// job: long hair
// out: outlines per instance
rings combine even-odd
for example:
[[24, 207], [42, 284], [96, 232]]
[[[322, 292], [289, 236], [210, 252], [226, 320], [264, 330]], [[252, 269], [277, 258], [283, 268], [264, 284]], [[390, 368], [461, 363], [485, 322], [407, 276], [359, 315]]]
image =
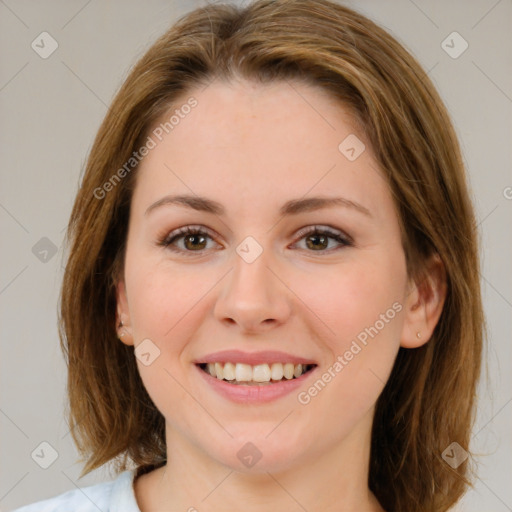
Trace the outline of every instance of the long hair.
[[177, 21], [135, 65], [115, 97], [95, 139], [71, 215], [67, 235], [69, 253], [60, 298], [60, 337], [68, 368], [69, 423], [75, 443], [86, 464], [82, 475], [113, 460], [121, 471], [130, 460], [144, 472], [166, 463], [165, 420], [148, 396], [138, 372], [132, 348], [117, 340], [115, 284], [122, 272], [131, 198], [136, 181], [137, 163], [131, 160], [158, 119], [185, 100], [188, 89], [218, 78], [228, 80], [238, 76], [263, 83], [282, 80], [298, 80], [325, 89], [355, 115], [389, 184], [398, 212], [408, 273], [418, 282], [423, 279], [427, 260], [436, 253], [443, 260], [447, 277], [447, 295], [441, 316], [430, 341], [418, 349], [400, 349], [388, 382], [376, 403], [370, 454], [369, 486], [385, 509], [392, 511], [446, 511], [460, 498], [471, 480], [469, 460], [454, 469], [442, 459], [442, 453], [454, 440], [468, 451], [485, 328], [479, 279], [479, 252], [475, 218], [459, 144], [444, 103], [420, 65], [391, 35], [361, 14], [328, 0], [260, 0], [243, 7], [219, 4], [197, 9]]

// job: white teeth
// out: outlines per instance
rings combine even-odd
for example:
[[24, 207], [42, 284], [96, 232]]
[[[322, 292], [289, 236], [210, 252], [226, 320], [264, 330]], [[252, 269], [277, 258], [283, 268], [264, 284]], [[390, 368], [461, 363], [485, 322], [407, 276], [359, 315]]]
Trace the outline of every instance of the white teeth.
[[226, 380], [235, 380], [236, 378], [235, 365], [232, 363], [227, 362], [229, 363], [225, 363], [223, 370], [223, 378]]
[[235, 375], [236, 381], [251, 381], [252, 379], [253, 373], [251, 365], [239, 363], [237, 363], [235, 369]]
[[271, 367], [271, 376], [272, 380], [280, 380], [282, 379], [284, 374], [283, 371], [283, 365], [280, 363], [273, 363]]
[[218, 379], [222, 379], [224, 378], [223, 373], [223, 365], [220, 363], [215, 362], [215, 368], [216, 376]]
[[284, 377], [289, 380], [290, 379], [292, 379], [294, 375], [294, 365], [290, 363], [286, 363], [283, 367], [283, 369]]
[[225, 380], [233, 382], [244, 382], [267, 383], [283, 380], [284, 379], [289, 380], [300, 377], [307, 369], [307, 365], [288, 363], [283, 364], [279, 363], [251, 365], [242, 363], [233, 363], [229, 362], [225, 363], [215, 362], [217, 363], [208, 363], [205, 368], [206, 372], [220, 380]]
[[256, 382], [269, 382], [271, 377], [271, 373], [270, 368], [268, 364], [259, 364], [261, 365], [256, 365], [253, 367], [253, 371], [252, 380]]

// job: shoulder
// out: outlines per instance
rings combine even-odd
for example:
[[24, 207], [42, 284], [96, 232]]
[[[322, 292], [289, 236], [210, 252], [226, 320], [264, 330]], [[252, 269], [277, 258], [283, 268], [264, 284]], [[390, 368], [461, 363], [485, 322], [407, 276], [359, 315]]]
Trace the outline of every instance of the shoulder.
[[86, 487], [73, 489], [57, 496], [27, 505], [17, 509], [11, 512], [98, 512], [99, 509], [103, 512], [141, 512], [137, 505], [133, 488], [133, 481], [135, 474], [135, 470], [121, 472], [115, 480]]

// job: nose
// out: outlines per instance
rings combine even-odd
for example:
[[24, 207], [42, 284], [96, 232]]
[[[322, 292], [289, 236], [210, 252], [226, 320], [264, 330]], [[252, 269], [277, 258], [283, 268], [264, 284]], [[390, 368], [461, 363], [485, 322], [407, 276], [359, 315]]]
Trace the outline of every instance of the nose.
[[266, 254], [270, 251], [264, 250], [255, 260], [250, 263], [243, 259], [238, 253], [234, 252], [233, 259], [233, 269], [222, 281], [223, 285], [216, 302], [214, 312], [216, 318], [231, 328], [236, 325], [242, 333], [250, 333], [255, 334], [275, 328], [285, 323], [290, 316], [291, 308], [291, 293], [279, 271], [278, 267]]

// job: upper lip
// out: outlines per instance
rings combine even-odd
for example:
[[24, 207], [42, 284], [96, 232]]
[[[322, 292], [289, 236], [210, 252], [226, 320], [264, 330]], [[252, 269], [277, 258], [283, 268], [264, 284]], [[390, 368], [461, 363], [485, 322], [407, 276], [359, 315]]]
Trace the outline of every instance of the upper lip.
[[251, 365], [255, 365], [267, 363], [276, 363], [311, 364], [317, 364], [312, 359], [300, 357], [285, 352], [269, 350], [250, 353], [237, 350], [225, 350], [206, 355], [199, 358], [194, 361], [195, 364], [223, 362], [242, 363]]

